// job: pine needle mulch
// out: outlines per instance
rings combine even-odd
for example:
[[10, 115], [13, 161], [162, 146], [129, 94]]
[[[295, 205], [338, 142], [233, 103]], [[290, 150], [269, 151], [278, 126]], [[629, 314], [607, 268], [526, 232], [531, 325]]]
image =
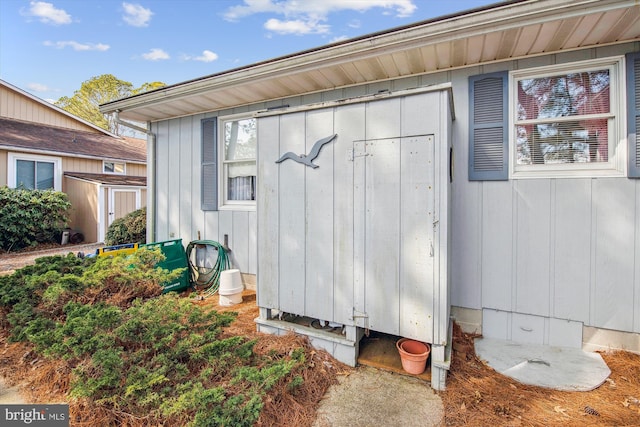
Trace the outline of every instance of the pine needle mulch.
[[[289, 334], [282, 336], [260, 334], [256, 330], [254, 319], [258, 316], [258, 309], [255, 304], [255, 292], [245, 290], [242, 304], [226, 307], [217, 305], [218, 295], [199, 301], [194, 299], [194, 304], [219, 311], [233, 311], [238, 314], [236, 320], [223, 331], [222, 338], [240, 335], [258, 339], [253, 352], [260, 355], [271, 354], [289, 354], [298, 348], [303, 348], [308, 366], [300, 373], [304, 382], [293, 390], [282, 384], [274, 386], [267, 395], [257, 426], [311, 426], [315, 420], [318, 404], [332, 384], [337, 384], [337, 376], [349, 374], [351, 368], [337, 361], [324, 351], [313, 349], [306, 337]], [[0, 327], [0, 375], [8, 386], [18, 386], [25, 401], [31, 403], [70, 403], [70, 417], [72, 426], [147, 426], [145, 419], [137, 419], [129, 414], [105, 410], [91, 406], [87, 406], [85, 402], [68, 399], [71, 370], [65, 362], [39, 358], [29, 345], [22, 343], [9, 343], [5, 332]]]
[[[445, 415], [442, 424], [446, 426], [602, 426], [640, 426], [640, 355], [621, 351], [601, 353], [612, 372], [606, 382], [595, 390], [587, 392], [563, 392], [525, 385], [495, 372], [476, 356], [473, 344], [474, 336], [462, 333], [458, 326], [454, 324], [454, 347], [452, 365], [446, 381], [447, 389], [439, 394], [443, 401]], [[313, 361], [303, 373], [304, 383], [293, 393], [285, 387], [274, 387], [267, 397], [257, 426], [311, 426], [315, 420], [318, 404], [330, 386], [336, 383], [339, 375], [349, 374], [350, 368], [336, 361], [323, 351], [313, 349], [306, 338], [293, 335], [278, 336], [258, 334], [254, 320], [259, 315], [255, 302], [255, 293], [245, 292], [243, 305], [227, 307], [217, 306], [217, 296], [194, 303], [222, 311], [237, 311], [238, 317], [224, 332], [225, 336], [242, 335], [259, 339], [254, 348], [255, 353], [266, 354], [275, 352], [282, 354], [300, 347], [304, 348], [307, 359]], [[0, 336], [0, 374], [8, 385], [19, 385], [25, 400], [32, 403], [68, 403], [70, 370], [65, 364], [38, 358], [26, 345], [19, 343], [8, 343], [5, 336]], [[69, 408], [73, 419], [92, 420], [92, 425], [144, 425], [144, 420], [126, 419], [126, 414], [116, 415], [108, 413], [84, 413], [93, 410], [72, 401]]]
[[441, 394], [445, 410], [444, 426], [564, 426], [640, 426], [640, 355], [623, 351], [600, 353], [611, 370], [611, 376], [599, 387], [589, 392], [566, 392], [525, 385], [498, 373], [484, 363], [476, 356], [473, 345], [474, 336], [462, 333], [458, 326], [454, 324], [454, 348], [452, 365], [447, 378], [447, 390]]

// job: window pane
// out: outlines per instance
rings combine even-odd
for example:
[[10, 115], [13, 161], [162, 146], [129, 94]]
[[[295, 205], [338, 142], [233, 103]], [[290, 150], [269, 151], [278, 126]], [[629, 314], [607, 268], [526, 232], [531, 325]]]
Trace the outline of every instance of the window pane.
[[229, 200], [244, 201], [255, 200], [255, 188], [256, 176], [247, 176], [245, 177], [237, 177], [228, 179], [228, 194], [227, 199]]
[[107, 173], [114, 173], [123, 174], [125, 171], [125, 167], [124, 163], [106, 162], [104, 162], [104, 172]]
[[518, 95], [517, 116], [518, 120], [543, 119], [607, 113], [610, 113], [610, 80], [609, 69], [589, 72], [584, 72], [530, 79], [518, 80]]
[[16, 188], [35, 189], [35, 161], [17, 160], [16, 165]]
[[36, 162], [36, 172], [37, 184], [36, 188], [41, 190], [54, 188], [54, 164], [46, 162]]
[[577, 163], [608, 162], [608, 122], [605, 118], [592, 120], [524, 125], [516, 126], [517, 158], [517, 164], [544, 164]]
[[[516, 125], [517, 164], [552, 164], [608, 162], [608, 119], [601, 117], [591, 119], [587, 116], [611, 113], [610, 98], [610, 75], [609, 70], [590, 71], [519, 80], [517, 88], [517, 121], [532, 121]], [[555, 118], [582, 116], [579, 121], [554, 121]]]
[[256, 159], [256, 150], [257, 136], [256, 119], [247, 119], [228, 121], [224, 123], [224, 142], [225, 160], [252, 159]]
[[227, 193], [227, 200], [255, 200], [256, 167], [256, 163], [253, 161], [246, 161], [226, 164], [228, 190]]

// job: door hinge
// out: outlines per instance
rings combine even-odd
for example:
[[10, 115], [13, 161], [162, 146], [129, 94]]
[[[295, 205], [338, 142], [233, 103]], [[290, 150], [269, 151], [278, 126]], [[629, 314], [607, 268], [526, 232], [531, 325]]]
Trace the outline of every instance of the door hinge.
[[360, 157], [364, 157], [369, 155], [368, 153], [364, 153], [356, 152], [355, 149], [347, 149], [347, 160], [350, 161], [354, 161], [355, 158]]
[[355, 307], [353, 307], [352, 310], [352, 318], [349, 320], [353, 320], [357, 318], [368, 318], [368, 314], [364, 312], [361, 312], [355, 309]]

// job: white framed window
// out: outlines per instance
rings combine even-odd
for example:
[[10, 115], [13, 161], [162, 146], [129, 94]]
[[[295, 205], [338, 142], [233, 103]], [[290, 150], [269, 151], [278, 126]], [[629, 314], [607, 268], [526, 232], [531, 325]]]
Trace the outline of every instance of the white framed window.
[[25, 153], [8, 153], [7, 184], [11, 188], [40, 189], [38, 190], [53, 189], [57, 191], [62, 191], [62, 158], [27, 154]]
[[108, 161], [103, 161], [103, 173], [110, 174], [122, 174], [122, 175], [126, 174], [126, 163], [123, 162], [111, 161], [106, 160]]
[[219, 164], [219, 200], [221, 209], [255, 209], [257, 168], [257, 122], [256, 118], [244, 116], [228, 116], [219, 118], [218, 135]]
[[511, 178], [626, 176], [625, 118], [624, 95], [625, 91], [623, 57], [616, 57], [509, 72], [509, 132], [510, 174]]

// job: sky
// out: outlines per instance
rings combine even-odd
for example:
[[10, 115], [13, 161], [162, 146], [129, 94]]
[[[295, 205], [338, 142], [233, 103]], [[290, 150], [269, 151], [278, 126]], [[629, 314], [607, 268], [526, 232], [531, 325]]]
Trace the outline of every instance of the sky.
[[19, 0], [0, 0], [0, 79], [40, 98], [53, 102], [64, 96], [71, 97], [83, 82], [104, 74], [110, 74], [137, 87], [149, 82], [162, 82], [169, 85], [356, 37], [495, 3], [497, 0], [148, 0], [53, 0], [41, 1]]

